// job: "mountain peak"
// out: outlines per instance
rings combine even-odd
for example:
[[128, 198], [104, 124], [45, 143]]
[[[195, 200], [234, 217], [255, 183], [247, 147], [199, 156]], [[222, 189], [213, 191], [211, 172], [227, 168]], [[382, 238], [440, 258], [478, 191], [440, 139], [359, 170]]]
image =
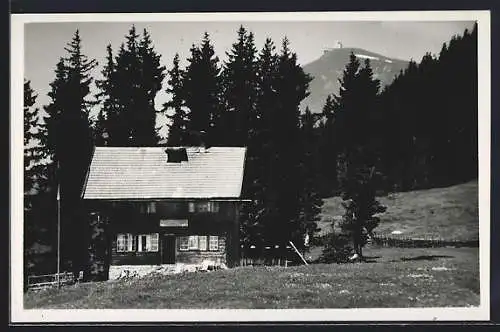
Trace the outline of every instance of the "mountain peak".
[[321, 112], [327, 96], [331, 94], [338, 94], [340, 86], [338, 81], [342, 76], [345, 66], [349, 61], [350, 54], [354, 53], [363, 65], [365, 59], [369, 59], [374, 74], [374, 78], [379, 79], [382, 87], [391, 83], [396, 75], [403, 69], [407, 68], [408, 62], [403, 60], [392, 58], [360, 48], [350, 47], [340, 47], [325, 50], [322, 56], [318, 59], [304, 66], [304, 71], [314, 77], [309, 86], [310, 94], [301, 104], [301, 108], [309, 107], [313, 113], [317, 113]]

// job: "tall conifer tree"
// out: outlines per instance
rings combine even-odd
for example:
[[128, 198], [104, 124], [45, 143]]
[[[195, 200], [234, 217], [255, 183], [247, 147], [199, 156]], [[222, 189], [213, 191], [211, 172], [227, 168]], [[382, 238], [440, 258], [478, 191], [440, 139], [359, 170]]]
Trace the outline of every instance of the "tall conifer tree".
[[381, 177], [380, 166], [378, 151], [378, 141], [374, 137], [377, 129], [374, 122], [378, 107], [377, 100], [379, 81], [374, 79], [369, 60], [366, 60], [363, 68], [359, 68], [359, 62], [354, 54], [350, 54], [350, 61], [346, 66], [341, 82], [339, 95], [336, 99], [337, 105], [335, 123], [336, 136], [340, 142], [338, 162], [338, 172], [341, 195], [345, 212], [341, 223], [341, 227], [345, 234], [351, 238], [355, 256], [352, 257], [362, 258], [362, 249], [380, 220], [376, 215], [386, 210], [375, 198], [378, 181]]
[[337, 160], [337, 143], [334, 136], [334, 120], [335, 104], [332, 95], [329, 95], [326, 100], [321, 114], [322, 116], [322, 120], [319, 125], [318, 130], [320, 132], [319, 145], [319, 152], [320, 167], [319, 171], [321, 175], [321, 179], [320, 190], [323, 197], [333, 196], [337, 189], [337, 178], [336, 174], [337, 170], [336, 168]]
[[205, 33], [200, 46], [191, 45], [191, 55], [188, 59], [189, 64], [186, 69], [183, 81], [185, 102], [189, 110], [188, 117], [189, 124], [188, 131], [189, 138], [187, 143], [190, 145], [200, 145], [203, 141], [203, 144], [210, 145], [217, 144], [220, 136], [214, 129], [220, 118], [221, 108], [221, 95], [220, 72], [219, 60], [215, 53], [214, 48], [211, 43], [208, 33]]
[[238, 31], [238, 38], [237, 42], [233, 44], [231, 50], [227, 52], [228, 60], [224, 63], [222, 75], [224, 90], [224, 99], [226, 112], [230, 112], [233, 123], [228, 127], [224, 128], [225, 138], [224, 145], [244, 146], [248, 145], [250, 131], [255, 128], [256, 116], [256, 86], [257, 64], [256, 55], [257, 51], [254, 44], [254, 38], [252, 33], [248, 31], [241, 25]]
[[97, 146], [107, 145], [115, 139], [117, 130], [115, 127], [117, 118], [119, 113], [119, 106], [117, 102], [117, 86], [115, 77], [116, 73], [116, 64], [114, 58], [111, 44], [108, 44], [106, 48], [106, 62], [101, 73], [104, 79], [96, 80], [96, 85], [99, 90], [96, 96], [97, 100], [101, 103], [101, 109], [95, 122], [94, 139]]
[[101, 98], [110, 103], [109, 110], [105, 110], [106, 125], [104, 129], [108, 136], [108, 144], [114, 146], [155, 146], [158, 140], [156, 124], [156, 118], [155, 99], [157, 92], [161, 90], [165, 67], [160, 64], [160, 56], [154, 49], [152, 40], [147, 30], [143, 31], [142, 38], [137, 32], [133, 25], [126, 36], [126, 41], [120, 47], [114, 61], [111, 55], [111, 47], [108, 48], [107, 64], [103, 71], [104, 79], [98, 83], [101, 90]]
[[46, 139], [46, 128], [42, 125], [45, 123], [45, 119], [40, 110], [35, 105], [37, 96], [31, 87], [30, 81], [26, 80], [24, 82], [24, 173], [24, 191], [27, 193], [33, 190], [41, 190], [43, 186], [43, 181], [46, 180], [45, 168], [43, 160], [48, 154], [43, 144]]
[[157, 94], [162, 88], [162, 83], [165, 77], [165, 66], [162, 66], [160, 62], [161, 56], [154, 49], [152, 40], [147, 30], [144, 29], [139, 45], [138, 51], [138, 55], [140, 59], [140, 89], [142, 93], [138, 98], [143, 99], [144, 108], [136, 118], [138, 122], [136, 129], [136, 144], [142, 146], [152, 146], [157, 144], [158, 140], [156, 122], [155, 98]]
[[291, 240], [295, 242], [297, 246], [302, 247], [304, 234], [300, 219], [301, 208], [300, 199], [302, 192], [300, 177], [300, 114], [299, 106], [301, 101], [308, 96], [308, 86], [311, 79], [303, 70], [297, 62], [297, 56], [289, 49], [289, 40], [285, 37], [282, 42], [282, 46], [278, 58], [275, 84], [274, 88], [278, 97], [276, 101], [276, 108], [271, 117], [272, 128], [271, 139], [274, 145], [271, 157], [272, 167], [275, 171], [271, 180], [271, 194], [270, 215], [267, 233], [272, 241], [282, 246], [286, 245]]
[[320, 195], [319, 181], [320, 173], [319, 164], [320, 166], [318, 149], [319, 145], [319, 133], [317, 129], [318, 116], [312, 114], [308, 107], [304, 112], [301, 116], [300, 126], [301, 152], [301, 158], [300, 162], [301, 170], [300, 176], [301, 184], [301, 192], [299, 201], [301, 208], [299, 218], [300, 232], [312, 238], [318, 230], [317, 223], [320, 219], [321, 208], [324, 203]]
[[[168, 86], [166, 92], [170, 94], [171, 99], [163, 104], [163, 111], [167, 116], [170, 121], [168, 136], [168, 145], [173, 146], [181, 146], [186, 144], [188, 137], [187, 133], [188, 123], [187, 112], [185, 109], [185, 103], [183, 91], [183, 79], [184, 71], [179, 66], [179, 55], [175, 54], [173, 61], [173, 65], [172, 69], [168, 71], [169, 80], [168, 81]], [[174, 114], [167, 115], [170, 110]]]
[[274, 43], [268, 38], [258, 56], [256, 69], [255, 122], [252, 133], [249, 137], [254, 152], [246, 158], [252, 166], [252, 172], [245, 175], [245, 197], [252, 201], [244, 205], [243, 214], [241, 221], [241, 241], [246, 245], [255, 245], [260, 249], [265, 242], [271, 241], [270, 237], [266, 231], [271, 223], [270, 205], [273, 201], [272, 196], [271, 180], [274, 173], [272, 159], [274, 146], [271, 135], [273, 131], [272, 123], [273, 113], [276, 109], [278, 97], [275, 90], [275, 84], [277, 76], [277, 69], [278, 57], [276, 53]]
[[48, 192], [50, 188], [49, 168], [45, 159], [48, 154], [42, 142], [46, 142], [46, 131], [43, 125], [45, 118], [39, 108], [35, 107], [37, 96], [31, 86], [30, 81], [25, 79], [24, 82], [24, 233], [24, 273], [26, 281], [28, 275], [41, 271], [41, 267], [32, 256], [32, 249], [34, 244], [41, 244], [50, 245], [50, 227], [53, 220], [50, 216], [54, 205], [51, 201]]
[[92, 81], [91, 72], [98, 63], [94, 60], [89, 60], [82, 52], [82, 44], [78, 29], [72, 40], [65, 49], [67, 53], [67, 58], [61, 58], [57, 65], [56, 72], [56, 77], [51, 84], [51, 90], [48, 95], [52, 99], [45, 109], [49, 116], [47, 120], [47, 132], [48, 136], [47, 145], [54, 161], [58, 166], [58, 182], [60, 190], [61, 206], [62, 259], [63, 267], [70, 268], [77, 273], [85, 268], [85, 258], [86, 246], [84, 233], [86, 228], [85, 222], [82, 215], [80, 198], [81, 190], [90, 159], [92, 148], [92, 134], [90, 126], [89, 112], [94, 103], [87, 98], [89, 94]]

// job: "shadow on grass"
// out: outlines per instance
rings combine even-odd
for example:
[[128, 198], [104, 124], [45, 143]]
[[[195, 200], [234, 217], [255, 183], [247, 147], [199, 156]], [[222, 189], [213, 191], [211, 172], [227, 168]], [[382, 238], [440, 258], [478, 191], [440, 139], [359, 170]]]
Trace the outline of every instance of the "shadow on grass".
[[423, 260], [432, 261], [443, 258], [453, 258], [453, 256], [445, 255], [420, 255], [422, 256], [410, 257], [403, 257], [399, 260], [404, 261], [421, 261]]
[[363, 262], [366, 263], [377, 263], [377, 259], [381, 258], [381, 256], [363, 256]]

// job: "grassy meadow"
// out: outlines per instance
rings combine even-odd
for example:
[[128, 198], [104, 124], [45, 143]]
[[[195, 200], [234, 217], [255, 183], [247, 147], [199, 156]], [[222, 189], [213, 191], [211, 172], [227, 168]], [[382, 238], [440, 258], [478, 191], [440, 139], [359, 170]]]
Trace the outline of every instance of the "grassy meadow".
[[[57, 289], [29, 291], [23, 296], [25, 309], [43, 308], [86, 309], [108, 308], [147, 309], [219, 308], [244, 309], [328, 308], [411, 307], [479, 306], [479, 248], [391, 248], [369, 245], [363, 250], [368, 262], [347, 264], [314, 264], [290, 267], [242, 267], [220, 271], [190, 273], [164, 276], [152, 275], [139, 279], [78, 284]], [[378, 229], [378, 233], [387, 234], [394, 230], [399, 230], [408, 235], [467, 240], [478, 238], [478, 213], [477, 182], [451, 187], [395, 194], [380, 199], [388, 208]], [[338, 197], [326, 200], [323, 210], [323, 228], [328, 228], [328, 220], [343, 213]], [[322, 252], [318, 246], [305, 256], [313, 259]]]
[[386, 248], [366, 248], [366, 254], [369, 259], [367, 263], [343, 264], [313, 264], [308, 266], [282, 267], [243, 267], [225, 270], [164, 276], [152, 276], [141, 279], [80, 284], [62, 288], [27, 292], [25, 296], [25, 308], [68, 309], [193, 309], [200, 308], [223, 309], [242, 309], [331, 308], [410, 307], [479, 306], [479, 267], [477, 248], [398, 249]]
[[[380, 225], [374, 230], [378, 234], [389, 234], [394, 231], [400, 231], [402, 236], [417, 238], [438, 238], [446, 240], [457, 240], [466, 241], [479, 239], [478, 204], [478, 185], [477, 181], [467, 183], [444, 188], [437, 188], [407, 192], [395, 193], [379, 198], [380, 202], [387, 207], [387, 211], [380, 215], [381, 220]], [[331, 231], [331, 220], [340, 218], [344, 212], [339, 196], [325, 199], [321, 214], [322, 220], [317, 224], [321, 228], [320, 235]]]

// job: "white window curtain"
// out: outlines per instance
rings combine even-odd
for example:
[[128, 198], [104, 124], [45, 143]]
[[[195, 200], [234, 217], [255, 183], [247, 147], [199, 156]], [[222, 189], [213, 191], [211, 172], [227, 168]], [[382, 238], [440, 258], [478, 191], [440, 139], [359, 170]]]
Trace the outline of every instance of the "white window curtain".
[[204, 251], [208, 250], [207, 249], [207, 236], [199, 236], [199, 250]]
[[159, 233], [154, 233], [150, 235], [149, 240], [150, 238], [149, 250], [153, 252], [158, 252], [159, 242]]
[[159, 252], [159, 233], [143, 234], [135, 235], [128, 233], [126, 234], [117, 234], [117, 252]]
[[189, 250], [195, 250], [199, 249], [198, 236], [196, 235], [192, 235], [190, 236], [189, 237], [189, 244], [188, 246]]
[[136, 246], [137, 248], [136, 237], [129, 233], [127, 234], [128, 240], [128, 246], [127, 251], [131, 252], [135, 251]]
[[117, 234], [117, 252], [124, 252], [126, 249], [126, 239], [125, 234]]
[[180, 243], [179, 244], [179, 248], [181, 251], [185, 251], [189, 250], [189, 240], [187, 236], [183, 236], [179, 238]]
[[209, 250], [211, 251], [215, 251], [219, 250], [218, 237], [219, 236], [210, 236], [209, 239]]

